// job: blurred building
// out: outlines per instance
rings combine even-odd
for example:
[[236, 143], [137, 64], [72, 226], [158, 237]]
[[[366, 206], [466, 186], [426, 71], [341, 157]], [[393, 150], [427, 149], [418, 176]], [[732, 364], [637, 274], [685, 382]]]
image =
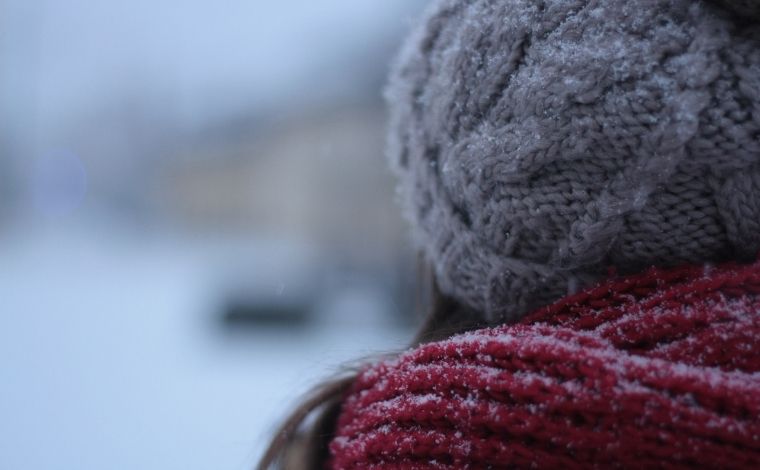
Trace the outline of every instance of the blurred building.
[[385, 117], [381, 94], [391, 56], [426, 0], [224, 1], [3, 0], [0, 4], [0, 376], [0, 468], [184, 468], [251, 468], [275, 424], [295, 398], [312, 383], [347, 361], [403, 347], [411, 334], [410, 324], [416, 319], [415, 254], [394, 196], [394, 181], [384, 156]]
[[126, 4], [85, 0], [66, 2], [8, 0], [0, 9], [0, 24], [7, 39], [0, 47], [0, 152], [1, 217], [12, 220], [75, 220], [83, 217], [145, 233], [170, 230], [182, 236], [211, 235], [292, 240], [312, 246], [339, 271], [363, 273], [407, 291], [411, 257], [406, 232], [393, 197], [393, 182], [383, 155], [385, 119], [381, 94], [389, 63], [403, 32], [424, 1], [358, 2], [331, 0], [316, 5], [302, 0], [272, 4], [236, 1], [223, 5], [201, 1], [177, 5], [140, 0]]

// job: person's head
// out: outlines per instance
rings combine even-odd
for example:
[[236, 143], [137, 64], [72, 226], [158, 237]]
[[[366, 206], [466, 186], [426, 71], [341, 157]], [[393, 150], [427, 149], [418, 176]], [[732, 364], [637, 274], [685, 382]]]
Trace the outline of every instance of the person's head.
[[446, 0], [434, 2], [425, 20], [407, 42], [393, 72], [387, 96], [391, 111], [389, 155], [398, 174], [407, 215], [416, 230], [416, 240], [434, 267], [441, 290], [494, 322], [513, 321], [530, 310], [606, 276], [610, 267], [623, 274], [645, 267], [751, 258], [760, 250], [760, 1], [626, 0]]
[[[386, 96], [390, 107], [389, 156], [399, 177], [400, 195], [419, 247], [431, 265], [440, 294], [435, 296], [429, 319], [417, 338], [425, 342], [481, 325], [515, 321], [528, 312], [601, 279], [611, 270], [624, 274], [651, 266], [752, 259], [760, 249], [760, 0], [433, 0], [422, 22], [410, 36], [394, 66]], [[327, 385], [291, 417], [281, 436], [292, 433], [308, 411], [324, 403], [330, 411], [307, 446], [322, 453], [342, 394], [351, 384], [350, 378]], [[283, 451], [283, 438], [268, 452], [263, 467]]]

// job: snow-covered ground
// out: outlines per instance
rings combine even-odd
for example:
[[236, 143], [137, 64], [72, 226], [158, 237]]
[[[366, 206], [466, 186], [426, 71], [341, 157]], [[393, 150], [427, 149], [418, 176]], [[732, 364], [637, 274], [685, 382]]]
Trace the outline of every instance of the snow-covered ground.
[[326, 325], [292, 331], [272, 329], [225, 335], [216, 320], [215, 270], [229, 246], [174, 237], [141, 236], [99, 225], [71, 225], [29, 224], [6, 230], [0, 242], [0, 469], [243, 469], [252, 467], [276, 422], [308, 386], [337, 369], [344, 361], [404, 347], [410, 333], [385, 325]]
[[[181, 147], [195, 145], [196, 132], [236, 123], [235, 118], [301, 111], [310, 105], [335, 107], [380, 92], [377, 77], [383, 76], [390, 53], [425, 0], [328, 0], [320, 2], [183, 1], [9, 0], [0, 3], [0, 133], [0, 194], [0, 330], [0, 469], [250, 469], [278, 419], [309, 386], [348, 360], [403, 347], [411, 333], [380, 322], [351, 321], [351, 311], [382, 311], [369, 295], [354, 292], [317, 307], [320, 312], [350, 321], [326, 322], [294, 330], [272, 329], [231, 332], [220, 325], [220, 307], [235, 260], [272, 259], [271, 243], [263, 246], [253, 240], [201, 239], [179, 234], [148, 235], [105, 219], [75, 222], [64, 218], [88, 208], [113, 213], [106, 217], [146, 219], [157, 214], [136, 214], [154, 171], [165, 169], [165, 143], [173, 135]], [[285, 293], [296, 283], [285, 275], [264, 284]], [[43, 223], [9, 219], [5, 213], [22, 213], [29, 217], [52, 217]], [[83, 172], [78, 155], [93, 167]]]

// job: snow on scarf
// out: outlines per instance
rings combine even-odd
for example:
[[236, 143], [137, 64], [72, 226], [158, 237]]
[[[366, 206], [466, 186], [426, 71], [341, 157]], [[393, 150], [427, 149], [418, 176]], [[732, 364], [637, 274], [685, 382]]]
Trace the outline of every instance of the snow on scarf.
[[537, 311], [518, 324], [474, 331], [416, 348], [394, 360], [376, 364], [363, 372], [346, 398], [331, 446], [330, 468], [386, 468], [425, 469], [528, 467], [539, 468], [617, 467], [626, 468], [760, 468], [760, 262], [750, 265], [725, 265], [717, 267], [689, 267], [667, 270], [652, 269], [634, 277], [612, 280]]

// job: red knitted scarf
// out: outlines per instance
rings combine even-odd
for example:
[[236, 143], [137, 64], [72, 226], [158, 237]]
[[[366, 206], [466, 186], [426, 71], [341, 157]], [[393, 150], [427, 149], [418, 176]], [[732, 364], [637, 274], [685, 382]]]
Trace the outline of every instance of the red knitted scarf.
[[362, 372], [344, 403], [331, 446], [330, 468], [443, 469], [524, 467], [545, 468], [760, 468], [760, 262], [750, 265], [725, 265], [718, 267], [688, 267], [670, 270], [653, 269], [635, 277], [612, 280], [537, 311], [519, 324], [475, 331], [416, 348], [394, 360], [375, 365]]

